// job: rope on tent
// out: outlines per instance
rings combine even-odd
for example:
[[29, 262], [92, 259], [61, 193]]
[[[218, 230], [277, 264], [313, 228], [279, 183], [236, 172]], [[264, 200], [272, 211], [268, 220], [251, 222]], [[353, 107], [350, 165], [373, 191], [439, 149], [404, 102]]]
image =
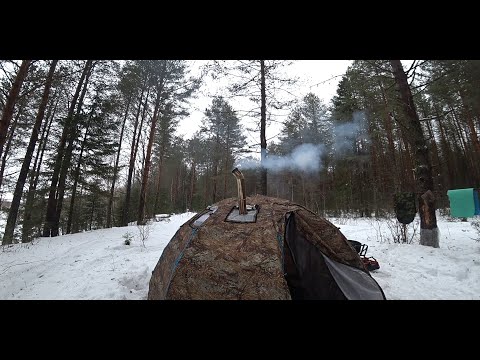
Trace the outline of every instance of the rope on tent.
[[281, 233], [277, 232], [277, 240], [279, 245], [281, 257], [281, 264], [282, 272], [285, 276], [284, 261], [284, 247], [283, 245], [284, 241], [283, 236]]
[[179, 263], [183, 256], [184, 252], [188, 247], [193, 238], [196, 234], [197, 233], [199, 228], [193, 228], [192, 230], [185, 246], [175, 260], [174, 264], [172, 268], [169, 280], [167, 289], [165, 293], [166, 294], [167, 294], [170, 287], [170, 285], [176, 269]]

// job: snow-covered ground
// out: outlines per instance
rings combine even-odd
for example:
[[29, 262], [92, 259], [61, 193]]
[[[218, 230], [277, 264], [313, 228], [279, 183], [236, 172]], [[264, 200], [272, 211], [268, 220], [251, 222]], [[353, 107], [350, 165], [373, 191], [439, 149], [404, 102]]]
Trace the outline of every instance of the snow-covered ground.
[[[154, 222], [146, 227], [151, 229], [150, 234], [145, 234], [145, 240], [142, 244], [139, 228], [144, 227], [131, 226], [97, 230], [76, 234], [66, 235], [50, 238], [40, 238], [28, 244], [21, 244], [0, 248], [0, 299], [145, 299], [148, 292], [148, 284], [153, 270], [164, 248], [180, 225], [192, 217], [195, 213], [186, 213], [173, 216], [166, 221]], [[132, 239], [130, 245], [124, 245], [126, 238]]]
[[380, 269], [372, 272], [372, 274], [384, 291], [387, 299], [434, 299], [455, 300], [480, 299], [480, 234], [475, 231], [471, 224], [471, 218], [468, 222], [452, 221], [444, 217], [438, 217], [440, 248], [434, 248], [418, 244], [419, 221], [418, 214], [416, 220], [408, 226], [411, 235], [415, 226], [416, 232], [412, 243], [408, 244], [394, 243], [392, 239], [392, 225], [394, 221], [381, 221], [361, 219], [330, 219], [348, 239], [356, 240], [368, 245], [367, 256], [373, 256], [380, 263]]
[[[112, 228], [50, 238], [40, 238], [31, 243], [0, 247], [0, 299], [146, 299], [151, 273], [167, 243], [182, 224], [195, 214], [186, 212], [149, 225], [150, 232], [142, 243], [139, 228], [135, 226]], [[391, 230], [393, 222], [368, 219], [328, 219], [338, 226], [348, 239], [359, 241], [369, 246], [367, 256], [374, 256], [380, 264], [380, 269], [371, 273], [385, 291], [387, 299], [480, 299], [480, 236], [469, 222], [453, 221], [442, 217], [438, 220], [440, 232], [440, 249], [418, 245], [418, 234], [414, 235], [413, 244], [393, 243]], [[128, 237], [132, 240], [130, 245], [123, 244]], [[415, 227], [413, 223], [409, 226], [411, 234]], [[418, 231], [418, 218], [415, 222]]]

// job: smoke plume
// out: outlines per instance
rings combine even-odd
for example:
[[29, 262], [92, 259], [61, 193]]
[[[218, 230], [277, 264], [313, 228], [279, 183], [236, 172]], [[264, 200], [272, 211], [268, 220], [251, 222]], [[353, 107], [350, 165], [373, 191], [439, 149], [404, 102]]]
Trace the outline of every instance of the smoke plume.
[[366, 122], [366, 117], [364, 112], [355, 112], [353, 115], [353, 121], [336, 125], [333, 130], [334, 138], [334, 149], [337, 154], [341, 154], [347, 151], [352, 149], [353, 141], [365, 128]]
[[258, 159], [252, 158], [244, 158], [238, 161], [236, 166], [241, 170], [257, 169], [262, 166], [272, 172], [277, 172], [285, 170], [296, 171], [300, 171], [308, 173], [319, 171], [323, 167], [321, 158], [324, 153], [332, 154], [336, 157], [342, 156], [347, 152], [352, 150], [356, 140], [362, 138], [364, 142], [367, 142], [366, 125], [366, 117], [364, 112], [354, 112], [352, 121], [335, 125], [331, 129], [331, 133], [333, 141], [328, 148], [325, 144], [317, 144], [307, 143], [296, 146], [290, 154], [283, 156], [268, 154], [262, 165]]
[[267, 156], [263, 164], [260, 164], [260, 161], [250, 158], [243, 159], [238, 162], [238, 166], [240, 170], [254, 169], [262, 166], [272, 172], [278, 172], [284, 170], [310, 172], [314, 172], [320, 170], [322, 165], [321, 162], [321, 156], [324, 150], [324, 145], [322, 144], [317, 145], [308, 143], [297, 146], [290, 154], [285, 156], [271, 155]]

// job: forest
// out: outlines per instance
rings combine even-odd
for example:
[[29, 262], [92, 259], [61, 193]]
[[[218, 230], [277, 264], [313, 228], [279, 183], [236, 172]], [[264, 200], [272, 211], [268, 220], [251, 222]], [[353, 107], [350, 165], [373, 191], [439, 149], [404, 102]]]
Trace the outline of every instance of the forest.
[[[155, 214], [198, 211], [222, 199], [237, 195], [232, 169], [238, 165], [245, 175], [247, 195], [259, 194], [289, 199], [323, 216], [381, 217], [393, 213], [395, 193], [415, 192], [423, 230], [436, 229], [435, 210], [448, 211], [447, 189], [480, 187], [480, 143], [478, 137], [480, 126], [480, 60], [415, 60], [407, 67], [399, 60], [354, 60], [341, 77], [333, 100], [326, 105], [314, 92], [284, 100], [278, 96], [281, 88], [295, 95], [295, 80], [279, 73], [289, 62], [275, 60], [209, 61], [193, 76], [188, 60], [0, 60], [0, 206], [7, 224], [0, 234], [3, 245], [28, 242], [39, 236], [49, 237], [95, 229], [124, 226], [132, 222], [143, 224]], [[180, 122], [189, 118], [191, 100], [209, 77], [228, 80], [228, 92], [211, 98], [203, 114], [202, 124], [190, 139], [183, 138], [176, 133]], [[257, 143], [247, 143], [245, 117], [253, 118]], [[252, 104], [254, 110], [233, 108], [232, 97], [243, 97]], [[266, 128], [274, 122], [281, 124], [281, 133], [274, 139], [266, 139]], [[287, 113], [286, 117], [274, 117], [279, 109]]]

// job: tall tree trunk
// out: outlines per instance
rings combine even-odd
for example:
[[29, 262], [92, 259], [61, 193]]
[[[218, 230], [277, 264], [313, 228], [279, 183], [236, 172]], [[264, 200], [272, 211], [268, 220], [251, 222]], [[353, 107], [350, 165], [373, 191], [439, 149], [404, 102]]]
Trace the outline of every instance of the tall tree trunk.
[[[415, 186], [415, 181], [413, 173], [414, 163], [415, 159], [412, 159], [413, 147], [410, 142], [410, 136], [407, 129], [401, 126], [399, 130], [400, 134], [400, 143], [399, 149], [402, 153], [404, 161], [402, 168], [403, 172], [402, 178], [400, 182], [403, 183], [403, 187], [399, 190], [411, 189], [410, 188]], [[401, 146], [403, 143], [403, 148]]]
[[459, 95], [463, 106], [465, 111], [465, 115], [467, 124], [470, 131], [470, 135], [474, 148], [478, 155], [476, 156], [480, 155], [480, 143], [473, 119], [473, 116], [470, 109], [466, 103], [464, 93], [463, 91], [460, 91]]
[[126, 188], [125, 202], [123, 212], [122, 222], [122, 226], [127, 226], [129, 221], [129, 214], [131, 194], [131, 190], [134, 168], [135, 170], [135, 162], [138, 150], [139, 141], [140, 137], [140, 133], [142, 129], [148, 103], [149, 90], [148, 88], [142, 113], [141, 120], [137, 134], [137, 129], [138, 121], [142, 107], [142, 101], [144, 93], [145, 88], [142, 88], [142, 90], [139, 101], [139, 105], [138, 107], [134, 125], [134, 130], [131, 149], [130, 154], [129, 167]]
[[[370, 149], [370, 154], [372, 161], [372, 183], [371, 183], [373, 194], [373, 204], [375, 212], [375, 216], [377, 216], [379, 207], [379, 203], [377, 201], [378, 183], [379, 173], [378, 168], [378, 164], [379, 160], [377, 156], [377, 142], [378, 136], [375, 136]], [[370, 133], [374, 135], [373, 125], [372, 127], [372, 122], [368, 122], [370, 123]]]
[[224, 182], [223, 190], [223, 194], [222, 198], [224, 199], [227, 198], [227, 190], [228, 192], [227, 186], [228, 180], [227, 175], [229, 171], [228, 170], [228, 160], [226, 157], [225, 162], [225, 167], [223, 172]]
[[463, 124], [461, 124], [459, 119], [456, 113], [452, 107], [453, 122], [452, 124], [458, 138], [460, 140], [459, 143], [462, 153], [464, 157], [467, 157], [468, 147], [467, 135], [464, 128]]
[[212, 180], [213, 178], [212, 189], [212, 203], [215, 203], [217, 199], [216, 196], [217, 190], [217, 186], [218, 168], [218, 161], [217, 159], [213, 165], [213, 173]]
[[14, 135], [18, 121], [22, 114], [23, 114], [24, 106], [21, 105], [10, 128], [10, 131], [7, 137], [8, 139], [3, 153], [1, 166], [0, 167], [0, 189], [2, 186], [3, 182], [3, 178], [8, 156], [12, 142], [13, 142]]
[[184, 205], [183, 211], [188, 211], [188, 191], [189, 191], [188, 187], [187, 174], [188, 168], [187, 164], [184, 164], [184, 172], [185, 176], [182, 179], [182, 194], [184, 202], [181, 203]]
[[220, 150], [220, 136], [218, 128], [216, 132], [216, 133], [214, 149], [212, 169], [213, 170], [212, 183], [212, 203], [215, 203], [217, 200], [217, 191], [218, 173]]
[[[86, 229], [86, 225], [85, 221], [81, 221], [81, 218], [75, 217], [72, 221], [72, 233], [78, 233], [79, 231], [80, 225], [82, 225], [82, 229]], [[82, 209], [83, 203], [83, 193], [84, 187], [82, 184], [80, 187], [78, 201], [77, 200], [77, 205], [79, 209]]]
[[76, 195], [76, 191], [80, 174], [80, 170], [82, 162], [85, 146], [89, 131], [90, 126], [94, 112], [93, 108], [90, 114], [82, 143], [79, 156], [74, 174], [74, 184], [73, 184], [71, 197], [68, 214], [66, 229], [66, 234], [70, 234], [73, 218], [73, 214], [75, 203]]
[[155, 199], [153, 209], [153, 216], [158, 210], [159, 212], [158, 206], [160, 197], [161, 187], [161, 181], [163, 169], [164, 153], [163, 145], [162, 147], [161, 154], [160, 154], [158, 162], [157, 175], [156, 187], [155, 192]]
[[195, 161], [192, 161], [191, 170], [191, 174], [190, 193], [190, 199], [189, 210], [192, 211], [193, 207], [193, 198], [195, 194], [196, 171], [195, 166], [196, 168], [196, 164]]
[[29, 183], [29, 187], [25, 204], [24, 217], [22, 229], [22, 242], [27, 242], [31, 241], [31, 232], [33, 227], [32, 220], [32, 213], [34, 204], [36, 189], [38, 182], [42, 161], [50, 131], [52, 122], [55, 115], [59, 100], [58, 98], [52, 112], [49, 106], [49, 112], [47, 115], [47, 120], [43, 129], [41, 138], [35, 159], [34, 166], [31, 171]]
[[48, 73], [44, 90], [34, 125], [24, 159], [16, 185], [6, 225], [2, 245], [13, 243], [13, 236], [20, 204], [23, 192], [23, 190], [30, 166], [31, 161], [36, 144], [38, 140], [38, 135], [44, 116], [46, 107], [47, 107], [49, 95], [54, 73], [58, 60], [53, 60]]
[[204, 206], [205, 208], [208, 204], [209, 203], [208, 198], [208, 186], [209, 180], [208, 182], [209, 175], [209, 171], [208, 164], [207, 166], [204, 178]]
[[119, 144], [118, 148], [114, 167], [113, 172], [113, 176], [109, 199], [107, 209], [107, 220], [106, 227], [111, 229], [112, 225], [112, 215], [113, 199], [114, 195], [115, 185], [118, 169], [119, 160], [121, 151], [123, 136], [126, 122], [131, 101], [131, 97], [128, 98], [123, 122], [120, 135]]
[[410, 134], [409, 139], [414, 150], [416, 163], [415, 170], [416, 188], [418, 195], [420, 219], [421, 219], [420, 244], [428, 246], [439, 247], [439, 242], [437, 224], [435, 210], [435, 198], [433, 192], [433, 181], [428, 148], [418, 116], [408, 82], [400, 60], [390, 60], [390, 63], [400, 95], [401, 103], [407, 119]]
[[[434, 184], [438, 184], [439, 168], [440, 160], [438, 151], [438, 147], [433, 128], [431, 120], [426, 120], [425, 123], [428, 134], [428, 139], [426, 143], [431, 145], [431, 154], [430, 158], [432, 170], [432, 177], [434, 181]], [[424, 118], [431, 116], [424, 109]]]
[[166, 61], [163, 65], [162, 77], [159, 82], [157, 89], [157, 94], [155, 104], [154, 113], [153, 113], [151, 126], [145, 161], [144, 172], [143, 170], [139, 204], [137, 221], [137, 225], [143, 225], [145, 220], [145, 211], [146, 197], [147, 185], [149, 176], [149, 172], [151, 164], [151, 156], [153, 144], [155, 133], [156, 125], [158, 118], [160, 105], [161, 95], [163, 90], [164, 80], [164, 73], [166, 69]]
[[180, 168], [176, 167], [175, 172], [175, 174], [172, 179], [171, 194], [171, 200], [172, 208], [174, 209], [176, 208], [176, 204], [178, 197], [178, 190], [177, 192], [179, 174], [178, 173], [179, 169]]
[[399, 190], [398, 187], [398, 180], [397, 182], [398, 170], [396, 164], [396, 158], [395, 147], [393, 139], [392, 113], [389, 106], [383, 83], [380, 83], [381, 92], [383, 101], [385, 106], [385, 128], [387, 137], [389, 158], [388, 166], [389, 170], [385, 173], [390, 174], [390, 180], [392, 181], [393, 187], [395, 192]]
[[265, 164], [267, 153], [266, 146], [267, 148], [266, 135], [266, 105], [265, 70], [265, 64], [264, 60], [260, 60], [261, 68], [261, 120], [260, 133], [261, 155], [260, 180], [260, 194], [267, 195], [267, 168], [264, 166]]
[[67, 138], [70, 132], [70, 128], [72, 125], [74, 112], [76, 104], [81, 92], [83, 83], [89, 71], [92, 60], [87, 60], [78, 83], [68, 111], [66, 120], [58, 147], [49, 191], [49, 195], [46, 212], [45, 222], [42, 235], [45, 237], [56, 236], [58, 233], [58, 226], [56, 231], [54, 231], [57, 203], [57, 185], [59, 181], [60, 172], [64, 155]]
[[[436, 113], [438, 124], [440, 130], [441, 142], [443, 158], [443, 163], [447, 162], [446, 163], [447, 172], [448, 176], [448, 183], [445, 187], [450, 188], [454, 185], [454, 164], [452, 160], [451, 148], [447, 140], [444, 127], [438, 111], [436, 108]], [[441, 166], [444, 168], [444, 165]]]
[[[13, 84], [9, 92], [3, 112], [0, 121], [0, 159], [2, 156], [3, 148], [6, 140], [8, 128], [13, 117], [14, 109], [22, 85], [26, 77], [28, 72], [28, 68], [32, 61], [30, 60], [23, 60], [17, 73]], [[0, 182], [1, 184], [1, 177]]]
[[435, 184], [439, 185], [440, 179], [440, 160], [437, 142], [435, 138], [433, 130], [432, 125], [428, 120], [426, 124], [428, 130], [430, 141], [432, 148], [432, 155], [431, 159], [432, 163], [432, 175], [435, 180]]
[[[462, 173], [463, 177], [460, 177], [460, 173], [457, 173], [457, 179], [460, 184], [464, 185], [469, 174], [475, 171], [475, 166], [474, 161], [470, 155], [469, 152], [468, 134], [466, 132], [465, 126], [461, 121], [454, 108], [453, 105], [449, 105], [451, 111], [453, 116], [451, 124], [453, 129], [454, 137], [456, 137], [456, 147], [461, 150], [456, 152], [457, 154], [461, 154], [461, 158], [459, 155], [456, 156], [458, 160], [463, 161], [459, 164], [457, 160], [457, 171]], [[468, 179], [469, 184], [471, 179]]]
[[456, 121], [451, 120], [453, 121], [447, 125], [446, 129], [451, 138], [449, 142], [451, 145], [452, 149], [453, 171], [455, 175], [454, 178], [454, 182], [455, 186], [463, 185], [465, 177], [464, 175], [465, 169], [468, 165], [466, 162], [466, 154], [464, 146], [462, 144], [462, 139], [455, 125]]
[[92, 226], [94, 215], [96, 200], [95, 202], [96, 198], [95, 194], [92, 194], [92, 207], [90, 215], [89, 224], [89, 228], [90, 232], [92, 230]]
[[[479, 169], [478, 160], [480, 157], [480, 143], [475, 126], [473, 119], [473, 116], [470, 109], [466, 103], [463, 91], [460, 91], [460, 96], [465, 113], [466, 122], [470, 131], [470, 137], [473, 144], [474, 152], [471, 152], [470, 157], [474, 172], [475, 187], [480, 183], [480, 173]], [[475, 154], [475, 156], [471, 155]]]
[[[67, 176], [70, 168], [72, 155], [73, 151], [73, 147], [78, 135], [78, 121], [83, 105], [91, 74], [94, 66], [92, 61], [90, 65], [77, 106], [76, 114], [74, 115], [72, 125], [70, 128], [70, 133], [68, 136], [68, 142], [62, 163], [57, 189], [57, 200], [54, 224], [52, 231], [52, 236], [57, 236], [59, 227], [61, 214], [63, 206], [63, 201]], [[92, 109], [90, 116], [93, 114], [94, 110]], [[94, 102], [93, 109], [95, 106]]]
[[[161, 181], [163, 173], [163, 169], [164, 161], [168, 139], [168, 126], [166, 126], [166, 129], [160, 134], [161, 138], [161, 143], [160, 150], [158, 156], [157, 178], [156, 182], [155, 191], [155, 199], [153, 209], [153, 216], [158, 211], [159, 211], [158, 207], [160, 198], [161, 185]], [[163, 121], [169, 122], [168, 118], [163, 118]]]
[[230, 127], [231, 126], [227, 125], [227, 134], [225, 150], [224, 169], [224, 184], [223, 195], [223, 199], [227, 198], [227, 181], [228, 183], [227, 176], [230, 171], [228, 161], [230, 149]]

